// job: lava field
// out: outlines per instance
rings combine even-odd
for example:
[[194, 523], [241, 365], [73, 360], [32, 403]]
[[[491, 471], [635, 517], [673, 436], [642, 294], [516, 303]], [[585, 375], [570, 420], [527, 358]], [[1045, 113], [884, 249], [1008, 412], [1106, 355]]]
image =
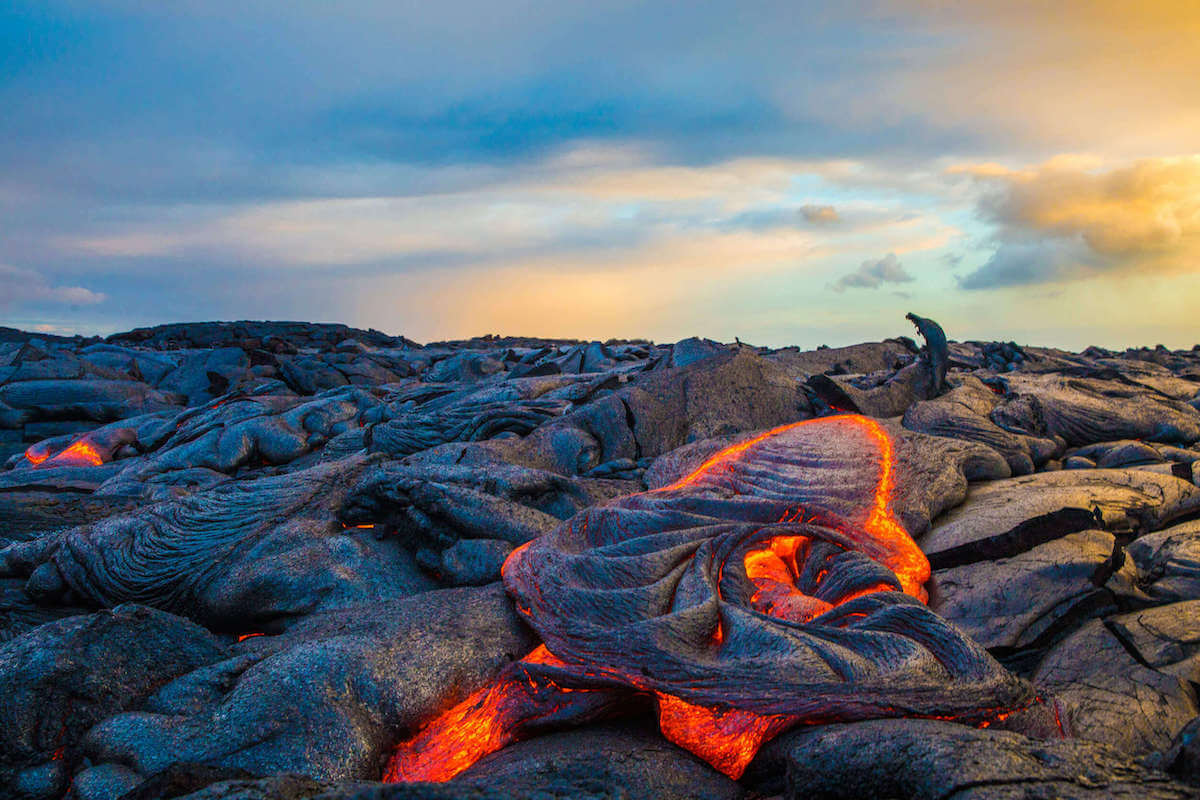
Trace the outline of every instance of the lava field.
[[329, 323], [251, 322], [172, 324], [94, 339], [0, 330], [0, 798], [28, 800], [550, 798], [874, 798], [950, 800], [1037, 798], [1197, 798], [1200, 782], [1200, 348], [1066, 351], [1001, 342], [949, 342], [938, 323], [912, 314], [887, 341], [805, 351], [690, 339], [666, 345], [637, 340], [585, 342], [492, 336], [429, 344]]

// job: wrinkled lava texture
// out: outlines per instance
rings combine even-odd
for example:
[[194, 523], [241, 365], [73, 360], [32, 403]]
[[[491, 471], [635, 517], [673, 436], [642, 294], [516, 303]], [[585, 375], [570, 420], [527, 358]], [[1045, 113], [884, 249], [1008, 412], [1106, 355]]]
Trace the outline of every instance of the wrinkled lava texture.
[[953, 342], [935, 321], [909, 314], [917, 335], [835, 349], [762, 348], [702, 340], [581, 342], [492, 337], [428, 344], [338, 325], [278, 322], [176, 324], [87, 340], [0, 331], [0, 696], [0, 798], [686, 798], [852, 798], [1193, 798], [1200, 790], [1200, 438], [1200, 348], [1063, 351], [998, 342]]

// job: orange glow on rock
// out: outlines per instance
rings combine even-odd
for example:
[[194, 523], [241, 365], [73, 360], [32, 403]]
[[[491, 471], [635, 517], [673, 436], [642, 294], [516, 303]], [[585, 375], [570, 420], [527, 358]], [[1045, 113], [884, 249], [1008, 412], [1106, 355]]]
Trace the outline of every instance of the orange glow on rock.
[[[720, 469], [740, 460], [756, 446], [790, 430], [806, 425], [835, 423], [854, 427], [867, 434], [876, 446], [878, 471], [872, 504], [862, 528], [866, 534], [867, 554], [884, 564], [896, 574], [905, 592], [927, 603], [928, 596], [924, 586], [931, 574], [930, 563], [892, 511], [892, 501], [895, 491], [895, 454], [893, 444], [885, 429], [874, 419], [857, 415], [843, 415], [806, 420], [777, 427], [744, 441], [723, 449], [705, 461], [690, 474], [667, 486], [653, 491], [668, 492], [694, 485], [703, 478], [713, 478]], [[795, 522], [803, 513], [802, 509], [786, 517], [779, 522]]]
[[[566, 666], [542, 644], [523, 659], [510, 665], [494, 683], [473, 693], [466, 699], [426, 724], [415, 736], [397, 746], [382, 777], [385, 782], [446, 782], [485, 756], [519, 739], [522, 723], [548, 716], [571, 706], [575, 702], [585, 705], [587, 696], [596, 694], [588, 690], [563, 687], [549, 680], [537, 680], [524, 669], [524, 665]], [[573, 702], [572, 695], [581, 699]]]
[[55, 456], [52, 460], [55, 465], [66, 466], [95, 466], [103, 464], [104, 460], [91, 443], [84, 439], [79, 439], [65, 450]]
[[414, 738], [398, 747], [389, 763], [383, 778], [384, 782], [441, 782], [448, 781], [484, 756], [501, 748], [512, 739], [506, 733], [506, 700], [512, 688], [509, 682], [504, 681], [477, 691], [423, 728]]
[[254, 632], [240, 635], [237, 638], [237, 642], [241, 642], [251, 638], [260, 637], [264, 636], [265, 634], [261, 632]]
[[759, 612], [798, 623], [807, 621], [833, 608], [833, 604], [801, 592], [795, 585], [797, 569], [797, 551], [809, 543], [808, 537], [799, 536], [777, 536], [770, 539], [765, 548], [748, 551], [744, 557], [745, 572], [757, 589], [750, 599], [751, 608]]
[[737, 460], [754, 446], [783, 432], [815, 420], [806, 420], [796, 423], [792, 423], [774, 428], [745, 441], [726, 447], [708, 459], [690, 474], [667, 486], [653, 491], [659, 492], [667, 492], [677, 490], [696, 483], [699, 479], [721, 466]]
[[48, 453], [37, 449], [38, 445], [31, 446], [24, 454], [26, 459], [32, 462], [33, 466], [54, 467], [72, 467], [97, 466], [105, 463], [103, 457], [86, 438], [80, 438], [65, 449], [50, 457]]
[[657, 693], [660, 729], [668, 740], [690, 751], [733, 779], [740, 777], [763, 743], [794, 723], [795, 719], [786, 715], [762, 716], [751, 712], [734, 709], [718, 711], [689, 703], [667, 694]]
[[[561, 712], [585, 706], [574, 698], [604, 696], [607, 690], [563, 687], [555, 680], [537, 679], [521, 666], [562, 668], [563, 674], [595, 674], [568, 666], [542, 645], [508, 668], [493, 683], [427, 723], [415, 736], [398, 746], [383, 777], [388, 782], [447, 781], [486, 755], [519, 738], [528, 720], [563, 719]], [[783, 425], [720, 450], [685, 477], [645, 494], [668, 493], [691, 487], [703, 492], [708, 485], [723, 489], [723, 470], [728, 470], [760, 444], [799, 426], [814, 424], [847, 426], [865, 434], [874, 445], [876, 472], [869, 507], [836, 525], [863, 553], [891, 569], [905, 592], [925, 602], [930, 565], [891, 508], [895, 490], [895, 451], [890, 437], [877, 420], [846, 414]], [[738, 778], [764, 742], [796, 723], [800, 718], [788, 715], [767, 716], [736, 708], [717, 709], [689, 703], [666, 692], [657, 691], [659, 726], [667, 739], [691, 751], [731, 777]], [[756, 589], [749, 603], [757, 611], [795, 622], [805, 622], [843, 603], [874, 592], [896, 591], [895, 583], [879, 583], [851, 591], [829, 602], [798, 590], [797, 579], [814, 541], [808, 535], [776, 535], [743, 555], [744, 572]], [[816, 522], [801, 506], [789, 506], [777, 523], [781, 525]], [[726, 633], [719, 618], [710, 639], [713, 647], [723, 647]], [[527, 543], [514, 550], [505, 561], [503, 573], [519, 560], [531, 545]], [[518, 612], [529, 618], [533, 611], [518, 604]], [[819, 585], [828, 572], [821, 569], [815, 579]], [[640, 691], [637, 681], [630, 682], [631, 691]], [[846, 618], [865, 616], [847, 613]]]
[[890, 551], [889, 556], [881, 559], [899, 578], [905, 592], [927, 603], [928, 597], [923, 585], [930, 579], [931, 568], [927, 558], [914, 541], [892, 511], [891, 503], [894, 492], [894, 450], [890, 437], [877, 421], [864, 417], [848, 417], [844, 419], [855, 420], [866, 429], [878, 445], [880, 454], [880, 473], [870, 516], [864, 527], [873, 540], [885, 545]]

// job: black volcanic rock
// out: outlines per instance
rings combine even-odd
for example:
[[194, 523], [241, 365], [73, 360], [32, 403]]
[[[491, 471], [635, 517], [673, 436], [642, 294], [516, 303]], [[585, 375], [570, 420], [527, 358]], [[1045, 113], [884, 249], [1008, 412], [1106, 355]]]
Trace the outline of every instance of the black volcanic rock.
[[1105, 531], [1087, 530], [1054, 539], [1011, 557], [973, 563], [934, 572], [938, 598], [932, 605], [935, 611], [989, 649], [1028, 647], [1052, 634], [1065, 623], [1112, 603], [1102, 587], [1114, 555], [1115, 538]]
[[920, 543], [936, 568], [957, 566], [994, 558], [1011, 556], [1061, 536], [1099, 526], [1109, 530], [1145, 532], [1159, 529], [1174, 519], [1200, 511], [1200, 487], [1169, 474], [1132, 470], [1082, 470], [1042, 473], [986, 483], [973, 488], [963, 504], [940, 518]]
[[1064, 724], [1071, 733], [1079, 738], [1111, 745], [1130, 755], [1145, 755], [1166, 748], [1187, 722], [1200, 714], [1195, 687], [1186, 679], [1160, 670], [1144, 662], [1140, 654], [1117, 627], [1105, 620], [1094, 620], [1087, 623], [1048, 652], [1033, 677], [1035, 685], [1051, 693], [1064, 707]]
[[106, 611], [48, 622], [0, 645], [0, 694], [6, 701], [0, 708], [0, 782], [22, 797], [45, 798], [61, 796], [79, 759], [81, 738], [90, 726], [142, 701], [155, 690], [177, 676], [225, 657], [225, 648], [214, 636], [186, 619], [128, 603]]
[[[936, 322], [916, 318], [926, 349], [907, 337], [808, 351], [691, 338], [668, 344], [488, 336], [425, 345], [375, 331], [300, 322], [180, 322], [96, 339], [0, 331], [0, 695], [7, 700], [0, 752], [0, 798], [413, 798], [862, 797], [1194, 797], [1197, 767], [1200, 666], [1200, 349], [1063, 350], [1009, 342], [948, 342]], [[517, 673], [564, 702], [520, 729], [536, 737], [493, 752], [447, 783], [379, 784], [390, 758], [456, 703]], [[831, 625], [782, 618], [808, 602], [778, 587], [756, 600], [741, 550], [716, 558], [725, 617], [716, 642], [695, 580], [693, 544], [829, 524], [820, 514], [841, 518], [780, 583], [827, 593], [862, 587]], [[717, 722], [746, 701], [805, 703], [813, 724], [776, 737], [738, 782], [668, 741], [652, 726], [666, 686], [710, 704], [690, 747], [720, 736]], [[858, 412], [872, 418], [890, 445], [890, 485], [880, 500], [861, 491], [879, 452], [841, 435], [791, 437], [785, 454], [757, 448], [706, 495], [662, 502], [676, 485], [724, 450], [775, 428]], [[885, 506], [933, 563], [929, 605], [899, 589], [897, 574], [843, 541]], [[930, 713], [958, 721], [906, 719], [826, 725], [849, 707], [859, 716]], [[983, 696], [1019, 693], [1022, 708], [980, 708]], [[549, 573], [519, 586], [502, 566], [515, 564]], [[554, 626], [516, 609], [500, 578], [528, 609], [549, 607]], [[622, 719], [588, 721], [597, 708]], [[833, 671], [836, 682], [801, 679]], [[615, 624], [633, 607], [636, 625]]]
[[617, 797], [637, 800], [738, 800], [747, 796], [748, 791], [691, 754], [667, 742], [654, 730], [645, 726], [601, 724], [584, 729], [521, 742], [481, 760], [449, 784], [480, 789], [511, 797], [536, 797], [539, 793], [567, 797]]
[[0, 552], [0, 574], [28, 576], [28, 592], [46, 603], [66, 594], [100, 606], [135, 600], [180, 613], [217, 629], [242, 630], [273, 620], [285, 620], [329, 607], [404, 596], [431, 588], [399, 544], [360, 530], [346, 530], [338, 518], [346, 494], [368, 468], [369, 460], [362, 456], [293, 473], [241, 482], [229, 482], [150, 507], [150, 514], [132, 513], [113, 516], [90, 525], [12, 545]]
[[324, 779], [376, 779], [389, 746], [435, 711], [459, 700], [533, 646], [531, 635], [516, 618], [511, 603], [497, 583], [487, 587], [449, 590], [311, 615], [279, 636], [255, 636], [233, 646], [232, 657], [182, 676], [163, 687], [138, 711], [110, 717], [89, 732], [84, 746], [93, 763], [122, 763], [146, 778], [175, 765], [198, 764], [246, 771], [260, 777], [289, 771]]
[[1132, 542], [1127, 549], [1132, 569], [1127, 580], [1122, 580], [1119, 591], [1137, 598], [1160, 602], [1200, 599], [1200, 522], [1192, 521], [1151, 533]]
[[1132, 800], [1181, 800], [1192, 796], [1192, 789], [1100, 746], [1078, 741], [1039, 741], [1001, 730], [977, 730], [932, 720], [880, 720], [812, 729], [789, 736], [785, 796], [797, 800], [855, 800], [868, 797], [938, 800], [951, 797], [964, 800], [1019, 800], [1023, 798], [1060, 798], [1064, 800], [1104, 800], [1111, 797]]

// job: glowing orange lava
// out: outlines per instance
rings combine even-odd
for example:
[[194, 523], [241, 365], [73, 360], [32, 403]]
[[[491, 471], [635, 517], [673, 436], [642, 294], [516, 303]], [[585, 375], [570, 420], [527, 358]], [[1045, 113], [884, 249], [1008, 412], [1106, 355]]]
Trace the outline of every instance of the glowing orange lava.
[[466, 699], [432, 720], [412, 738], [398, 746], [383, 775], [384, 782], [446, 782], [486, 755], [496, 751], [519, 738], [521, 724], [560, 711], [573, 703], [566, 695], [574, 693], [580, 696], [593, 694], [586, 690], [575, 690], [535, 680], [523, 669], [523, 665], [564, 666], [544, 645], [536, 648], [522, 660], [509, 666], [493, 684], [473, 693]]
[[798, 623], [805, 622], [833, 608], [833, 604], [801, 592], [795, 584], [798, 567], [797, 551], [807, 548], [810, 542], [807, 536], [777, 536], [770, 539], [765, 548], [748, 551], [743, 558], [746, 575], [757, 588], [750, 600], [751, 607], [760, 612]]
[[97, 466], [103, 464], [104, 460], [91, 443], [84, 439], [79, 439], [69, 447], [56, 455], [51, 460], [55, 466]]
[[[864, 543], [867, 554], [889, 567], [897, 576], [905, 592], [925, 602], [929, 599], [924, 587], [931, 574], [930, 563], [892, 511], [891, 503], [895, 490], [894, 466], [895, 456], [893, 444], [885, 429], [874, 419], [856, 415], [843, 415], [806, 420], [777, 427], [747, 440], [725, 448], [708, 459], [690, 474], [669, 485], [653, 491], [668, 492], [690, 486], [741, 459], [756, 446], [785, 432], [805, 425], [837, 423], [857, 428], [869, 436], [877, 448], [878, 475], [868, 516], [862, 526], [867, 536]], [[793, 517], [799, 517], [804, 511], [798, 510]], [[784, 518], [781, 522], [797, 520]]]
[[97, 466], [105, 463], [103, 457], [90, 442], [84, 438], [80, 438], [68, 447], [51, 457], [48, 451], [40, 449], [40, 445], [33, 445], [25, 451], [24, 457], [36, 467], [68, 467]]
[[794, 723], [795, 719], [787, 715], [765, 716], [735, 709], [716, 711], [702, 706], [690, 704], [668, 694], [657, 693], [660, 729], [668, 740], [690, 751], [733, 779], [739, 778], [762, 744]]
[[449, 780], [484, 756], [501, 748], [511, 740], [505, 733], [507, 698], [515, 687], [505, 681], [476, 691], [464, 701], [438, 717], [395, 752], [383, 777], [384, 782], [412, 782], [416, 781], [443, 782]]
[[[543, 645], [503, 672], [498, 680], [427, 723], [415, 736], [397, 747], [384, 776], [384, 781], [447, 781], [485, 755], [517, 739], [522, 722], [547, 716], [569, 706], [579, 694], [604, 694], [535, 681], [520, 665], [566, 666]], [[892, 511], [895, 454], [890, 437], [878, 421], [855, 414], [802, 421], [778, 427], [720, 450], [688, 475], [648, 494], [675, 492], [709, 479], [719, 482], [722, 469], [728, 469], [758, 445], [799, 426], [818, 423], [850, 426], [866, 434], [876, 447], [878, 472], [869, 509], [863, 509], [864, 518], [847, 523], [862, 529], [847, 532], [867, 555], [893, 570], [904, 592], [926, 602], [925, 583], [930, 577], [929, 562]], [[733, 778], [739, 777], [762, 743], [794, 724], [799, 718], [786, 715], [765, 716], [733, 708], [719, 710], [689, 703], [668, 693], [656, 692], [660, 728], [667, 739], [687, 749]], [[743, 561], [745, 573], [757, 589], [749, 602], [755, 610], [795, 622], [805, 622], [841, 604], [870, 593], [896, 590], [892, 583], [878, 583], [826, 602], [796, 588], [797, 575], [813, 542], [809, 536], [788, 534], [772, 537], [760, 547], [746, 552]], [[797, 507], [786, 510], [779, 523], [804, 523], [805, 509]], [[721, 647], [726, 635], [719, 620], [710, 639], [714, 647]], [[506, 568], [529, 547], [528, 543], [516, 549], [505, 563]]]

